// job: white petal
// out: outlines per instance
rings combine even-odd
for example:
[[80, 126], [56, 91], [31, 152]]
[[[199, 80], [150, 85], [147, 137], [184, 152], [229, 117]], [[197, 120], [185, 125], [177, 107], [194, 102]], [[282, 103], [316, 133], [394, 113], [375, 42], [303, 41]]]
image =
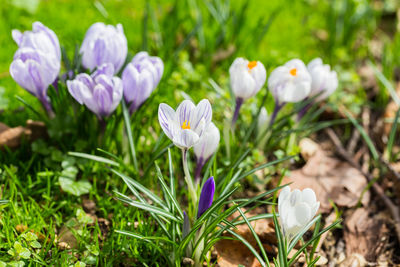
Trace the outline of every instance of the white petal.
[[[207, 128], [212, 118], [212, 110], [211, 105], [207, 99], [202, 99], [198, 104], [193, 111], [191, 121], [191, 129], [196, 132], [199, 136], [201, 136], [203, 131], [203, 127]], [[200, 124], [204, 122], [204, 126]]]
[[313, 206], [317, 202], [315, 192], [310, 188], [306, 188], [301, 192], [302, 194], [302, 201], [306, 203], [310, 206]]
[[199, 137], [194, 131], [186, 129], [184, 129], [174, 136], [174, 137], [173, 141], [175, 145], [181, 148], [185, 148], [188, 149], [190, 148], [198, 142], [199, 138]]
[[162, 103], [159, 106], [158, 112], [158, 116], [159, 122], [165, 134], [172, 140], [174, 139], [174, 126], [175, 112], [169, 105]]
[[296, 220], [300, 225], [304, 227], [312, 218], [311, 215], [311, 210], [310, 206], [304, 203], [300, 203], [295, 206], [295, 214]]
[[[195, 106], [192, 101], [188, 100], [184, 100], [178, 107], [175, 114], [175, 119], [181, 127], [183, 124], [184, 123], [188, 124], [191, 122], [192, 114], [192, 113], [195, 108]], [[191, 125], [190, 125], [191, 127], [193, 126]]]

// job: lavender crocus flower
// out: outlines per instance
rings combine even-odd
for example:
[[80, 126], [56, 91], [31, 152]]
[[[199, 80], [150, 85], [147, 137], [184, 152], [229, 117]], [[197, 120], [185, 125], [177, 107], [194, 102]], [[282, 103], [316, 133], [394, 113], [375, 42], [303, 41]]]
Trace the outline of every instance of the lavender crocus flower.
[[61, 51], [58, 38], [53, 31], [45, 26], [40, 22], [34, 22], [32, 25], [32, 31], [26, 31], [23, 33], [16, 29], [12, 30], [12, 36], [14, 40], [20, 48], [23, 47], [28, 47], [33, 49], [42, 51], [44, 54], [49, 55], [47, 54], [55, 55], [57, 59], [61, 60]]
[[70, 93], [81, 105], [83, 104], [86, 106], [100, 118], [108, 116], [116, 109], [122, 98], [123, 88], [121, 78], [113, 76], [114, 72], [114, 68], [112, 64], [104, 64], [96, 70], [93, 74], [89, 75], [85, 73], [78, 74], [75, 79], [71, 81], [67, 81], [67, 86]]
[[214, 178], [210, 177], [204, 184], [202, 188], [199, 201], [198, 208], [197, 218], [199, 218], [207, 209], [211, 207], [213, 200], [215, 189], [215, 185]]
[[114, 67], [114, 73], [117, 73], [120, 69], [125, 61], [128, 49], [127, 46], [127, 40], [124, 34], [122, 25], [120, 24], [115, 26], [111, 25], [105, 25], [104, 23], [98, 22], [91, 26], [86, 33], [84, 40], [80, 49], [80, 53], [82, 54], [82, 62], [83, 66], [91, 71], [95, 68], [100, 66], [105, 63], [111, 63]]
[[215, 152], [218, 147], [220, 139], [220, 133], [218, 129], [215, 124], [211, 122], [200, 139], [198, 143], [194, 145], [194, 154], [195, 152], [197, 163], [196, 161], [195, 180], [198, 182], [200, 178], [201, 171], [204, 165]]
[[46, 109], [50, 116], [53, 114], [49, 100], [47, 96], [47, 88], [56, 80], [60, 70], [61, 53], [58, 39], [54, 32], [39, 22], [35, 22], [32, 27], [32, 31], [27, 31], [22, 33], [18, 30], [13, 30], [12, 35], [19, 48], [14, 55], [14, 59], [10, 66], [10, 73], [14, 80], [22, 87], [38, 98]]
[[162, 60], [159, 57], [149, 56], [147, 52], [139, 52], [125, 68], [122, 74], [122, 78], [124, 91], [124, 98], [126, 102], [130, 104], [129, 109], [131, 114], [138, 109], [156, 88], [160, 80], [163, 73], [164, 67]]
[[212, 116], [212, 109], [208, 99], [204, 99], [199, 102], [197, 106], [190, 100], [184, 100], [177, 108], [176, 113], [168, 104], [161, 103], [159, 107], [158, 114], [159, 122], [164, 132], [173, 142], [176, 146], [182, 149], [187, 150], [197, 143], [211, 122]]

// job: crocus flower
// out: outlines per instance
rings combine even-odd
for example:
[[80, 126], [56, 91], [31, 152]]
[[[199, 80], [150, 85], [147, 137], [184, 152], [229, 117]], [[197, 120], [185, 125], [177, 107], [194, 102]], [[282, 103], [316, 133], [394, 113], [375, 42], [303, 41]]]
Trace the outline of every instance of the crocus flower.
[[184, 100], [178, 107], [175, 112], [168, 104], [161, 103], [158, 110], [158, 116], [159, 122], [164, 132], [173, 142], [179, 148], [187, 150], [197, 143], [211, 122], [212, 116], [212, 109], [208, 99], [204, 99], [199, 102], [197, 106], [191, 100]]
[[316, 58], [310, 62], [307, 66], [309, 72], [312, 78], [311, 91], [308, 97], [312, 97], [318, 95], [316, 98], [316, 101], [320, 101], [328, 97], [335, 91], [338, 86], [338, 80], [336, 71], [332, 71], [329, 65], [323, 63], [321, 58]]
[[198, 182], [200, 178], [201, 171], [204, 165], [213, 154], [214, 154], [218, 147], [220, 139], [220, 133], [218, 129], [215, 124], [211, 122], [200, 139], [198, 143], [194, 145], [194, 151], [197, 160], [195, 174], [195, 178]]
[[264, 66], [261, 62], [257, 61], [249, 61], [243, 58], [236, 58], [230, 67], [229, 71], [230, 75], [230, 82], [232, 90], [236, 98], [236, 106], [234, 115], [232, 121], [232, 125], [236, 122], [240, 108], [244, 100], [253, 97], [263, 86], [266, 80], [266, 71]]
[[[45, 26], [40, 22], [34, 22], [32, 25], [32, 31], [26, 31], [23, 33], [16, 29], [12, 30], [12, 36], [14, 40], [20, 48], [23, 47], [28, 47], [34, 50], [38, 50], [42, 51], [46, 55], [55, 55], [57, 58], [59, 61], [61, 59], [61, 51], [58, 38], [53, 31]], [[60, 63], [58, 60], [58, 65]]]
[[162, 61], [159, 57], [149, 56], [147, 52], [139, 52], [125, 68], [122, 74], [122, 78], [124, 91], [124, 97], [126, 102], [131, 104], [129, 108], [131, 114], [138, 109], [156, 88], [160, 80], [163, 73], [164, 66]]
[[80, 49], [80, 53], [82, 54], [82, 62], [83, 66], [91, 71], [95, 68], [100, 66], [105, 63], [111, 63], [114, 67], [114, 73], [118, 72], [124, 63], [127, 55], [127, 40], [124, 34], [122, 25], [118, 24], [117, 26], [109, 25], [105, 25], [104, 23], [98, 22], [91, 26], [86, 33], [84, 40]]
[[32, 27], [32, 31], [27, 31], [22, 33], [18, 30], [13, 30], [12, 35], [19, 48], [14, 55], [14, 59], [10, 66], [10, 73], [14, 80], [21, 86], [39, 99], [50, 115], [52, 115], [52, 109], [47, 94], [48, 87], [56, 80], [60, 70], [61, 53], [58, 39], [54, 32], [39, 22], [35, 22]]
[[299, 59], [294, 59], [289, 61], [284, 65], [277, 68], [270, 74], [268, 81], [268, 86], [277, 103], [281, 104], [288, 102], [298, 102], [306, 98], [309, 94], [311, 90], [311, 77], [306, 67], [303, 62]]
[[199, 218], [207, 209], [211, 207], [213, 200], [215, 189], [215, 185], [214, 178], [210, 177], [204, 184], [202, 188], [199, 201], [198, 208], [197, 218]]
[[114, 72], [114, 68], [112, 64], [104, 64], [91, 75], [84, 73], [78, 74], [75, 79], [71, 81], [67, 81], [67, 86], [70, 93], [77, 102], [86, 106], [100, 118], [108, 116], [116, 109], [122, 98], [123, 89], [122, 80], [118, 77], [113, 76]]
[[302, 191], [296, 189], [291, 192], [290, 186], [286, 186], [280, 193], [278, 200], [278, 209], [283, 233], [289, 243], [298, 233], [304, 230], [307, 225], [312, 220], [319, 208], [321, 202], [317, 202], [315, 193], [311, 188], [307, 188]]

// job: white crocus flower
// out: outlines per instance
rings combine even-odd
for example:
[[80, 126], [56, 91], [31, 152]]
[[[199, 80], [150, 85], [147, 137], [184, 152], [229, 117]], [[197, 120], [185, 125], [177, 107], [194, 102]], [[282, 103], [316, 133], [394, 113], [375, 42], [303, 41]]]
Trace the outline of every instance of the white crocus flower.
[[159, 122], [164, 132], [173, 142], [177, 147], [184, 149], [189, 149], [197, 143], [211, 122], [212, 116], [212, 109], [208, 99], [204, 99], [199, 102], [197, 106], [190, 100], [184, 100], [178, 107], [176, 111], [175, 111], [168, 105], [162, 102], [159, 107], [158, 114]]
[[230, 77], [231, 88], [237, 99], [242, 99], [242, 101], [252, 97], [262, 88], [265, 82], [267, 77], [265, 68], [263, 64], [259, 61], [249, 61], [246, 59], [240, 57], [235, 59], [229, 69]]
[[328, 97], [336, 90], [338, 86], [338, 82], [337, 73], [334, 71], [332, 71], [329, 65], [323, 63], [321, 58], [314, 58], [307, 66], [308, 70], [312, 78], [311, 93], [310, 91], [309, 98], [317, 95], [316, 101], [320, 101]]
[[308, 71], [304, 63], [299, 59], [293, 59], [284, 64], [284, 65], [277, 68], [270, 74], [268, 81], [268, 86], [278, 105], [281, 105], [288, 102], [292, 103], [301, 101], [306, 98], [309, 94], [311, 90], [311, 76]]
[[196, 156], [196, 163], [195, 178], [197, 182], [199, 182], [200, 176], [201, 171], [204, 165], [215, 152], [217, 150], [220, 140], [220, 133], [218, 129], [215, 124], [211, 122], [200, 139], [197, 144], [194, 145], [194, 152]]
[[290, 186], [286, 186], [280, 193], [278, 200], [278, 208], [281, 225], [285, 239], [289, 242], [299, 233], [304, 230], [307, 225], [314, 217], [320, 206], [320, 202], [317, 202], [315, 193], [311, 188], [307, 188], [302, 191], [296, 189], [291, 192]]

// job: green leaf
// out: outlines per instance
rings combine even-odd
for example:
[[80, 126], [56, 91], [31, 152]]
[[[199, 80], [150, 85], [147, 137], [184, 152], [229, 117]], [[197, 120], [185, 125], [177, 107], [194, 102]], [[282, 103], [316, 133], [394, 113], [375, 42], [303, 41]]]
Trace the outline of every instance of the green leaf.
[[22, 239], [23, 238], [28, 242], [37, 240], [37, 238], [38, 238], [36, 234], [31, 232], [28, 232], [21, 235]]
[[84, 153], [76, 152], [68, 152], [68, 156], [69, 155], [77, 157], [85, 158], [90, 160], [111, 165], [118, 167], [119, 165], [120, 164], [116, 162], [106, 158], [98, 156], [88, 154]]
[[89, 193], [92, 187], [92, 186], [89, 182], [84, 180], [82, 181], [75, 181], [65, 177], [59, 177], [59, 183], [62, 190], [76, 196], [81, 196], [81, 195]]
[[30, 241], [29, 245], [34, 248], [41, 248], [41, 244], [37, 241], [35, 240], [31, 242]]

